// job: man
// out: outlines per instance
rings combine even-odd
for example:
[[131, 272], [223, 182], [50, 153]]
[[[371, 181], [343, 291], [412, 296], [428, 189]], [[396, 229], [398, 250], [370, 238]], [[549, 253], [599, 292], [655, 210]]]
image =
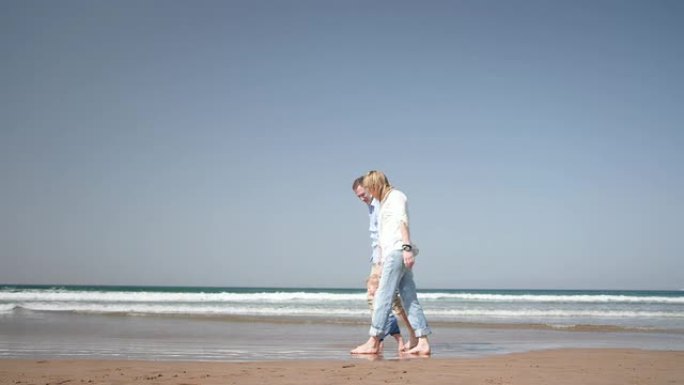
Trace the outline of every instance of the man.
[[[367, 281], [367, 299], [372, 313], [373, 309], [373, 302], [375, 293], [378, 287], [381, 271], [381, 252], [378, 241], [378, 214], [380, 206], [379, 202], [371, 197], [366, 191], [363, 186], [363, 176], [356, 179], [353, 183], [353, 190], [358, 198], [367, 205], [369, 212], [369, 217], [370, 223], [369, 228], [371, 240], [372, 254], [370, 259], [371, 265], [371, 271]], [[404, 323], [408, 327], [410, 336], [410, 343], [416, 339], [415, 334], [409, 323], [406, 313], [396, 292], [393, 301], [393, 310], [397, 317], [401, 318]], [[398, 351], [404, 351], [404, 345], [396, 317], [390, 314], [389, 321], [389, 327], [388, 334], [394, 337], [398, 345]]]

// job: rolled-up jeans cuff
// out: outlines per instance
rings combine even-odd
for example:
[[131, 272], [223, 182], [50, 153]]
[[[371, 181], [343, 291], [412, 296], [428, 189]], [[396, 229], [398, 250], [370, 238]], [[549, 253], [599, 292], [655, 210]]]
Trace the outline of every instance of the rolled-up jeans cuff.
[[433, 333], [429, 327], [426, 328], [422, 329], [416, 329], [415, 332], [415, 336], [419, 338], [427, 336]]
[[371, 326], [369, 331], [369, 335], [372, 337], [375, 337], [380, 338], [385, 334], [384, 330], [375, 328], [376, 327]]

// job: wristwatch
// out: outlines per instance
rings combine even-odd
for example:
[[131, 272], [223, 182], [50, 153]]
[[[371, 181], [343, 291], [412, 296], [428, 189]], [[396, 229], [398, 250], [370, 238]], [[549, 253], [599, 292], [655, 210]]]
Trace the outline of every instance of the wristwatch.
[[408, 244], [403, 244], [402, 247], [403, 250], [406, 251], [412, 251], [413, 248], [412, 245]]

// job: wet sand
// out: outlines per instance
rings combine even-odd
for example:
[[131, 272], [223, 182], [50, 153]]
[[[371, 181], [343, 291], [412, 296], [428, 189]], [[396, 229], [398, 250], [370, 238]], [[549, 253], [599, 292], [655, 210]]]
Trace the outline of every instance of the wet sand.
[[415, 384], [523, 384], [527, 385], [562, 384], [684, 384], [684, 351], [652, 351], [628, 349], [563, 349], [510, 354], [478, 358], [416, 358], [372, 361], [372, 357], [350, 357], [346, 360], [304, 360], [245, 362], [176, 362], [96, 360], [0, 360], [0, 384], [175, 384], [179, 385], [280, 384]]
[[[275, 322], [232, 320], [196, 317], [121, 316], [66, 313], [16, 312], [0, 318], [0, 359], [49, 360], [75, 360], [180, 361], [254, 361], [349, 360], [348, 351], [367, 339], [368, 326], [364, 323], [353, 324], [312, 322], [280, 320]], [[531, 325], [453, 325], [434, 322], [432, 326], [434, 333], [431, 337], [434, 358], [477, 358], [514, 353], [562, 349], [638, 349], [660, 351], [684, 351], [684, 333], [678, 332], [589, 329], [572, 328], [556, 329], [542, 328]], [[395, 341], [387, 341], [384, 359], [398, 358]]]

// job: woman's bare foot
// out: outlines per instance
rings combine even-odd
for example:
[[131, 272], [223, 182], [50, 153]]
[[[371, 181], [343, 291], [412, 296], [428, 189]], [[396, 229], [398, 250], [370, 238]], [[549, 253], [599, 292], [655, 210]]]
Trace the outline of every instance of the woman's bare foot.
[[414, 348], [418, 345], [418, 341], [419, 343], [417, 336], [416, 338], [414, 333], [409, 336], [409, 341], [406, 342], [403, 347], [403, 352], [407, 352]]
[[417, 355], [429, 355], [431, 354], [431, 350], [428, 339], [427, 337], [419, 337], [416, 345], [407, 351], [407, 353]]
[[380, 340], [374, 337], [370, 337], [368, 341], [363, 344], [358, 346], [349, 353], [353, 354], [379, 354], [380, 350]]

